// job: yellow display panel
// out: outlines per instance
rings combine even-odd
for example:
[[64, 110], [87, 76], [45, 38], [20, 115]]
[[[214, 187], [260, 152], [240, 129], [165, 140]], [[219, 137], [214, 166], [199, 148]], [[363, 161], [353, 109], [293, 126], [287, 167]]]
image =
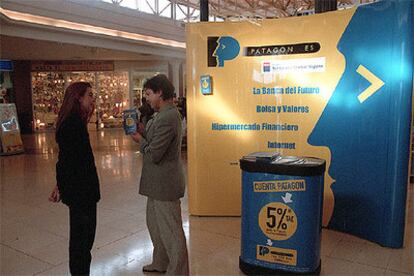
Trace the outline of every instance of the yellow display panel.
[[[241, 173], [238, 160], [251, 152], [264, 151], [276, 151], [284, 155], [311, 156], [325, 159], [329, 168], [330, 154], [328, 147], [316, 147], [308, 144], [307, 139], [326, 105], [345, 68], [345, 59], [336, 46], [356, 9], [350, 9], [344, 11], [327, 13], [313, 16], [249, 22], [196, 23], [187, 25], [187, 49], [188, 163], [188, 180], [190, 213], [194, 215], [240, 215], [241, 189]], [[330, 187], [332, 180], [327, 173], [325, 179], [324, 224], [328, 222], [333, 210], [333, 195]], [[203, 94], [200, 78], [207, 75], [211, 78], [211, 94]], [[229, 46], [236, 50], [228, 51]], [[236, 55], [237, 44], [240, 48]]]

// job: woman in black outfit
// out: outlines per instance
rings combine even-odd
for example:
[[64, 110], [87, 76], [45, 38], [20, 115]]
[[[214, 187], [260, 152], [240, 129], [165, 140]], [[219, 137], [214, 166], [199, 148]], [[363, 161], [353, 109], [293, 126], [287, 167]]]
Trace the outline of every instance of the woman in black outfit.
[[68, 86], [65, 92], [64, 100], [58, 116], [55, 137], [59, 147], [59, 152], [58, 161], [56, 165], [56, 174], [57, 184], [48, 199], [53, 202], [61, 201], [69, 207], [70, 222], [69, 261], [70, 273], [73, 275], [89, 275], [90, 271], [91, 257], [91, 250], [95, 238], [96, 224], [96, 206], [100, 198], [99, 182], [87, 128], [87, 124], [94, 110], [94, 100], [91, 85], [86, 82], [75, 82]]

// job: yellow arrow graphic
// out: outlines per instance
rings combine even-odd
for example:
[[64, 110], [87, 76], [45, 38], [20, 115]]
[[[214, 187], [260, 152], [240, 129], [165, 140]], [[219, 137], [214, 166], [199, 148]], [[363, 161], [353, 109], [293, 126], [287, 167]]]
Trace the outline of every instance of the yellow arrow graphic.
[[359, 66], [356, 71], [361, 75], [367, 79], [371, 84], [368, 88], [358, 95], [358, 100], [362, 103], [368, 98], [371, 96], [384, 85], [384, 82], [362, 65], [359, 65]]

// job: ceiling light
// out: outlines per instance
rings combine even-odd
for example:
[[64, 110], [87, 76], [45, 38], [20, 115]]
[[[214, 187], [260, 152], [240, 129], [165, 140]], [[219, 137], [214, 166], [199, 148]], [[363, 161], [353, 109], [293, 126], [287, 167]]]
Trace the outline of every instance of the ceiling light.
[[150, 36], [133, 33], [112, 29], [101, 27], [69, 21], [25, 13], [8, 10], [4, 9], [0, 7], [0, 13], [13, 20], [26, 22], [30, 23], [43, 25], [80, 31], [117, 37], [140, 41], [167, 46], [178, 48], [186, 48], [185, 42], [181, 42], [173, 40], [166, 39]]

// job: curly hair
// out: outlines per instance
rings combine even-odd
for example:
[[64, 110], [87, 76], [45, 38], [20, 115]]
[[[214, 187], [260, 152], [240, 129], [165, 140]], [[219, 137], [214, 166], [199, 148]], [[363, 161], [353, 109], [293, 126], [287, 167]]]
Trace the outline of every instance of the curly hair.
[[174, 92], [175, 88], [174, 87], [168, 78], [163, 74], [159, 74], [147, 80], [144, 84], [143, 88], [146, 89], [150, 89], [154, 91], [154, 93], [159, 93], [163, 94], [161, 96], [163, 100], [165, 100], [172, 99], [174, 96]]

